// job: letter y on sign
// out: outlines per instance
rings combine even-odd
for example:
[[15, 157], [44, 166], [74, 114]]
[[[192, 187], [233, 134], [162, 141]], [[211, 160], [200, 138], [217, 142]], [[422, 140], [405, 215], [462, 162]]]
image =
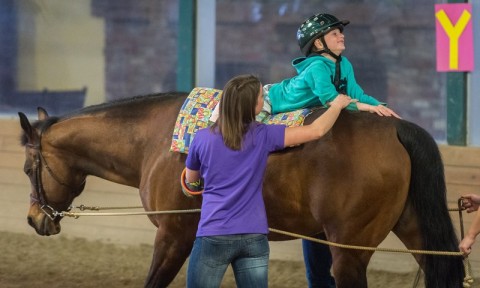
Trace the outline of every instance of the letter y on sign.
[[471, 4], [462, 3], [460, 4], [435, 4], [436, 30], [437, 71], [441, 72], [464, 71], [473, 71], [474, 67], [474, 55]]

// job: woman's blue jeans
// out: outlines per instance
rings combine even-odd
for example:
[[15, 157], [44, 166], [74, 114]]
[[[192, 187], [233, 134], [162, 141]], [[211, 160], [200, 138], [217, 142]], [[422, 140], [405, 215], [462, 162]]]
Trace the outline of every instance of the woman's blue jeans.
[[209, 236], [196, 238], [190, 257], [187, 274], [187, 288], [216, 288], [220, 287], [225, 272], [229, 264], [231, 263], [234, 274], [237, 287], [244, 288], [268, 287], [268, 274], [269, 246], [267, 236], [263, 234], [241, 234], [239, 235]]

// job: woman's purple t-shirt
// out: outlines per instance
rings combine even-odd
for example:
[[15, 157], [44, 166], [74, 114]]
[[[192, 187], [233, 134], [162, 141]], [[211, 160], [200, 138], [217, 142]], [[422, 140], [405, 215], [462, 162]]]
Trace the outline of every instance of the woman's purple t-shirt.
[[254, 123], [245, 135], [242, 150], [236, 151], [226, 147], [220, 133], [213, 133], [210, 128], [199, 130], [190, 146], [185, 166], [192, 170], [199, 170], [205, 182], [202, 202], [201, 215], [197, 236], [208, 236], [259, 233], [260, 234], [268, 234], [268, 227], [262, 192], [263, 179], [268, 156], [270, 152], [284, 148], [285, 126], [281, 125], [267, 125]]

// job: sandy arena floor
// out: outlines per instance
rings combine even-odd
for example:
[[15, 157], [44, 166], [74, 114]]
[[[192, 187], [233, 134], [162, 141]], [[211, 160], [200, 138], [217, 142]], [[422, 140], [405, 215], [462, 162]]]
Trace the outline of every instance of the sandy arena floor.
[[[48, 237], [33, 236], [17, 233], [1, 232], [0, 243], [0, 287], [7, 288], [47, 287], [51, 288], [76, 287], [143, 287], [143, 282], [149, 267], [152, 250], [152, 246], [144, 245], [123, 247], [118, 245], [103, 243], [99, 241], [89, 241], [80, 238], [70, 239], [62, 236], [54, 237]], [[306, 287], [305, 272], [303, 262], [271, 260], [269, 274], [269, 286], [278, 288]], [[401, 274], [377, 271], [368, 271], [369, 287], [380, 287], [399, 288], [412, 287], [416, 273]], [[170, 287], [185, 287], [185, 272], [186, 264], [182, 269]], [[222, 287], [235, 287], [233, 275], [229, 269], [224, 279]], [[480, 280], [478, 278], [474, 283], [478, 284]]]

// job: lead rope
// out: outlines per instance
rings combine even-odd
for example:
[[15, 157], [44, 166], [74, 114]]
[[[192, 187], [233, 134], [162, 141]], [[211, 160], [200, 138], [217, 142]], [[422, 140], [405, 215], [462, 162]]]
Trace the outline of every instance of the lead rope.
[[[60, 213], [60, 217], [72, 217], [77, 219], [81, 216], [118, 216], [149, 215], [172, 214], [178, 214], [199, 213], [201, 209], [185, 209], [183, 210], [175, 210], [153, 211], [131, 212], [90, 212], [92, 213], [86, 212], [76, 212], [64, 211]], [[103, 210], [106, 208], [96, 206], [92, 207], [82, 205], [80, 206], [85, 210]], [[144, 207], [109, 207], [109, 209], [121, 209], [140, 208]], [[94, 209], [87, 209], [92, 208]]]
[[[465, 279], [464, 277], [463, 287], [468, 288], [472, 286], [469, 284], [473, 284], [474, 280], [472, 276], [471, 270], [471, 266], [467, 255], [463, 259], [464, 268], [465, 272]], [[460, 197], [457, 202], [459, 215], [461, 238], [462, 240], [464, 237], [464, 231], [463, 218], [462, 211], [464, 210], [462, 198]]]
[[[347, 249], [351, 249], [371, 251], [389, 252], [415, 254], [451, 256], [463, 256], [463, 252], [438, 251], [418, 250], [398, 249], [375, 247], [370, 247], [351, 245], [342, 244], [314, 238], [273, 228], [269, 228], [270, 232], [281, 234], [296, 238], [303, 239], [322, 244]], [[78, 212], [64, 211], [60, 213], [61, 216], [70, 217], [77, 219], [81, 216], [116, 216], [139, 215], [179, 214], [192, 213], [199, 213], [202, 209], [185, 209], [183, 210], [146, 211], [138, 212], [94, 212], [90, 213], [86, 212]], [[93, 210], [98, 211], [102, 210], [125, 209], [135, 209], [144, 208], [141, 206], [119, 207], [104, 207], [79, 205], [81, 206], [71, 206], [70, 209], [78, 209], [82, 211], [89, 210]], [[463, 284], [463, 287], [469, 288], [474, 281], [471, 275], [471, 266], [468, 260], [468, 257], [464, 257], [463, 262], [465, 270], [465, 276]], [[459, 211], [460, 219], [461, 236], [463, 240], [464, 234], [462, 210], [464, 210], [460, 198], [458, 202], [459, 208], [453, 208], [448, 211]], [[414, 287], [417, 287], [420, 277], [420, 267], [414, 283]]]
[[[440, 251], [416, 250], [371, 247], [342, 244], [314, 238], [303, 235], [277, 229], [273, 228], [269, 228], [269, 231], [272, 232], [285, 235], [296, 238], [303, 239], [318, 243], [341, 248], [371, 251], [394, 252], [400, 253], [419, 254], [439, 255], [448, 256], [462, 256], [462, 252]], [[77, 219], [81, 216], [115, 216], [138, 215], [150, 215], [169, 214], [192, 213], [199, 213], [201, 209], [187, 209], [185, 210], [175, 210], [153, 211], [131, 212], [94, 212], [90, 213], [86, 212], [77, 212], [67, 211], [61, 212], [61, 216], [70, 217]], [[79, 209], [88, 210], [90, 207], [93, 210], [103, 210], [106, 208], [95, 206], [89, 206], [81, 205]], [[136, 208], [144, 208], [138, 206], [136, 207], [120, 207], [121, 209]]]

